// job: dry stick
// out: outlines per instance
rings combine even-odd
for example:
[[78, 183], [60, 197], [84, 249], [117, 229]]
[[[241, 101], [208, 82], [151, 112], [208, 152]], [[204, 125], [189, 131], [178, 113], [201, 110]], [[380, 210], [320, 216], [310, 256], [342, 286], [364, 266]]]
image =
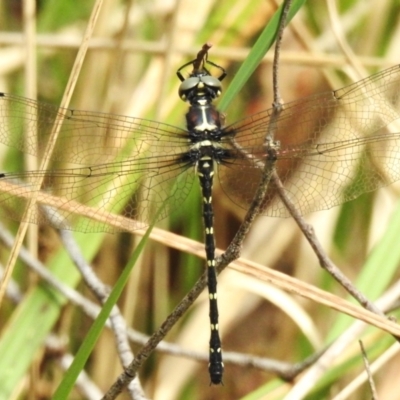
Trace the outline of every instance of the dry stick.
[[[345, 290], [365, 308], [384, 317], [384, 314], [359, 291], [352, 283], [336, 266], [329, 258], [316, 237], [312, 226], [306, 223], [286, 194], [284, 187], [275, 169], [271, 176], [271, 182], [276, 186], [278, 195], [300, 228], [313, 249], [319, 260], [321, 267], [331, 274], [338, 283], [342, 285]], [[276, 62], [279, 57], [280, 41], [277, 42], [277, 43], [274, 61], [274, 69], [273, 78], [274, 82], [273, 86], [274, 92], [274, 102], [273, 107], [281, 110], [280, 98], [278, 90], [278, 63]]]
[[[297, 65], [301, 64], [315, 67], [319, 66], [324, 67], [334, 67], [339, 68], [348, 65], [348, 60], [345, 56], [337, 55], [329, 55], [325, 53], [317, 53], [309, 54], [304, 52], [294, 51], [286, 51], [281, 55], [281, 59], [290, 64]], [[39, 34], [36, 35], [36, 42], [38, 46], [46, 50], [46, 56], [52, 53], [56, 49], [78, 49], [81, 44], [81, 38], [72, 33], [64, 34]], [[124, 51], [131, 52], [146, 52], [150, 55], [158, 55], [162, 56], [167, 50], [167, 44], [158, 41], [132, 40], [126, 40], [122, 42], [121, 47]], [[213, 52], [213, 57], [220, 57], [239, 62], [245, 60], [249, 53], [249, 49], [245, 47], [237, 48], [239, 47], [218, 46]], [[398, 58], [388, 59], [383, 59], [380, 57], [356, 55], [364, 66], [382, 68], [388, 67], [398, 63]], [[95, 37], [90, 40], [89, 48], [99, 50], [112, 50], [119, 46], [119, 39], [102, 37]], [[3, 32], [0, 32], [0, 44], [20, 46], [25, 44], [26, 39], [23, 34], [16, 32]], [[178, 44], [174, 49], [175, 53], [183, 57], [189, 57], [193, 55], [193, 46]], [[263, 60], [269, 63], [273, 61], [272, 55], [268, 54], [264, 56]], [[5, 65], [0, 65], [0, 71], [9, 70], [9, 67]]]
[[[57, 279], [42, 263], [32, 256], [26, 248], [21, 247], [19, 258], [45, 282], [67, 299], [69, 303], [79, 307], [90, 319], [95, 319], [100, 311], [100, 307]], [[224, 352], [224, 360], [239, 366], [256, 368], [276, 374], [286, 380], [291, 380], [310, 365], [314, 364], [315, 354], [299, 363], [293, 364], [272, 359], [233, 352]], [[100, 297], [104, 297], [106, 290], [101, 282], [97, 283], [98, 279], [91, 268], [82, 257], [72, 234], [67, 241], [63, 241], [63, 245], [79, 269], [87, 270], [81, 272], [89, 282], [88, 287], [94, 287], [95, 292], [100, 292]], [[209, 356], [207, 352], [198, 352], [186, 350], [175, 344], [160, 341], [157, 350], [164, 353], [200, 361], [208, 361]], [[129, 340], [143, 346], [148, 341], [149, 336], [129, 328], [123, 327], [117, 322], [119, 331], [126, 328]], [[15, 239], [0, 223], [0, 241], [10, 249]], [[121, 346], [120, 338], [118, 340], [119, 356], [124, 358], [127, 353]], [[254, 264], [252, 276], [262, 279]], [[21, 299], [21, 295], [17, 291], [13, 300], [17, 304]], [[111, 315], [106, 324], [109, 329], [115, 330], [112, 325]], [[332, 298], [335, 305], [339, 304], [341, 298]], [[180, 243], [177, 238], [171, 239], [171, 243]], [[170, 232], [162, 231], [168, 236], [174, 236]], [[277, 272], [272, 271], [276, 275], [281, 275]], [[300, 282], [304, 287], [308, 285]], [[295, 291], [300, 294], [299, 289]], [[242, 269], [238, 266], [238, 271]], [[319, 298], [323, 297], [320, 293]]]
[[[377, 327], [385, 331], [394, 335], [400, 335], [400, 326], [386, 317], [382, 317], [346, 300], [301, 281], [297, 279], [245, 259], [240, 259], [230, 265], [231, 268], [237, 271], [274, 285], [288, 292], [291, 292], [346, 314], [356, 319]], [[185, 251], [200, 257], [204, 256], [204, 247], [199, 243], [162, 230], [158, 228], [154, 228], [150, 236], [154, 240], [181, 251]], [[77, 302], [76, 295], [70, 296], [70, 290], [62, 286], [49, 276], [28, 253], [22, 247], [20, 254], [23, 261], [32, 268], [33, 268], [40, 277], [51, 285], [64, 296], [75, 304], [86, 309], [85, 303]], [[399, 289], [400, 285], [394, 285], [385, 296], [385, 303], [380, 307], [386, 311], [389, 304], [393, 303], [394, 299], [398, 298]], [[10, 248], [14, 241], [10, 234], [6, 235], [6, 231], [0, 227], [0, 239]], [[140, 335], [140, 341], [137, 335], [130, 338], [140, 344], [145, 344], [149, 338], [144, 335]], [[115, 223], [118, 218], [123, 219], [127, 218], [108, 213], [109, 216]], [[98, 311], [93, 314], [91, 306], [88, 314], [93, 317]], [[205, 358], [197, 357], [197, 359], [207, 359]], [[105, 222], [105, 218], [100, 220]], [[142, 235], [145, 233], [138, 231]]]
[[328, 257], [315, 234], [313, 227], [309, 224], [307, 224], [291, 201], [287, 195], [283, 185], [276, 171], [273, 171], [271, 178], [271, 182], [273, 182], [280, 198], [299, 227], [308, 241], [315, 253], [319, 261], [321, 267], [327, 271], [342, 287], [366, 309], [381, 316], [386, 317], [384, 313], [364, 296]]
[[[274, 167], [271, 177], [271, 181], [277, 189], [277, 193], [287, 209], [301, 230], [311, 246], [319, 260], [321, 267], [327, 271], [345, 290], [365, 308], [381, 316], [385, 316], [385, 314], [364, 296], [330, 259], [324, 250], [317, 238], [311, 225], [307, 224], [287, 195], [283, 185]], [[279, 36], [277, 42], [275, 49], [275, 54], [273, 67], [273, 81], [274, 101], [273, 105], [274, 111], [270, 119], [274, 121], [282, 110], [282, 105], [280, 101], [278, 82], [278, 64], [280, 52], [281, 36]], [[288, 11], [288, 7], [284, 7], [282, 16]], [[279, 31], [279, 35], [283, 35], [282, 24]], [[397, 341], [400, 341], [399, 337], [394, 336]], [[288, 0], [288, 4], [292, 0]]]
[[[32, 0], [23, 0], [23, 15], [24, 33], [26, 40], [26, 44], [25, 48], [26, 54], [25, 71], [25, 87], [24, 96], [28, 98], [37, 99], [37, 69], [36, 46], [36, 1]], [[35, 256], [37, 256], [38, 250], [38, 226], [33, 224], [28, 227], [27, 237], [29, 249]], [[35, 130], [33, 135], [31, 137], [33, 148], [37, 149], [37, 124], [32, 125], [32, 121], [25, 121], [24, 128], [24, 133], [28, 133], [28, 128]], [[27, 154], [24, 157], [24, 164], [27, 170], [37, 170], [37, 158]], [[29, 140], [26, 136], [24, 140]]]
[[[71, 232], [66, 230], [60, 230], [59, 235], [65, 248], [81, 275], [88, 287], [101, 303], [105, 303], [108, 297], [109, 293], [108, 289], [95, 273], [91, 265], [87, 263], [82, 253]], [[134, 356], [129, 345], [126, 323], [117, 305], [114, 305], [109, 316], [112, 331], [114, 335], [117, 347], [117, 351], [122, 368], [128, 367]], [[137, 377], [128, 384], [128, 391], [132, 399], [138, 400], [146, 399], [140, 382]], [[53, 209], [50, 210], [47, 206], [45, 211], [50, 219], [54, 213]]]
[[[390, 326], [387, 331], [395, 335], [400, 335], [400, 327], [383, 316], [383, 317], [362, 308], [358, 310], [359, 307], [355, 305], [291, 277], [273, 270], [264, 268], [247, 260], [239, 260], [233, 268], [239, 271], [244, 272], [261, 280], [265, 275], [267, 281], [287, 291], [292, 292], [338, 310], [375, 326], [385, 329], [385, 325]], [[63, 198], [60, 198], [44, 192], [39, 192], [37, 202], [72, 213], [76, 212], [87, 217], [106, 224], [109, 224], [120, 230], [124, 230], [141, 235], [145, 235], [145, 229], [138, 226], [137, 221], [96, 208], [87, 206], [74, 201], [67, 201]], [[154, 228], [150, 236], [154, 240], [181, 251], [185, 251], [200, 257], [204, 257], [204, 246], [197, 242], [162, 230], [158, 228]], [[0, 190], [7, 192], [17, 197], [30, 199], [31, 193], [25, 191], [23, 187], [0, 180]], [[219, 270], [225, 267], [219, 263]], [[342, 307], [338, 308], [341, 302], [344, 302]]]
[[[277, 118], [281, 110], [278, 82], [278, 73], [280, 50], [283, 34], [287, 19], [288, 12], [291, 4], [291, 0], [287, 0], [284, 5], [278, 30], [275, 48], [273, 66], [274, 109], [266, 136], [266, 140], [265, 144], [267, 149], [267, 155], [261, 182], [243, 222], [231, 243], [226, 251], [221, 257], [220, 264], [217, 268], [218, 272], [222, 271], [230, 262], [240, 257], [243, 242], [254, 220], [260, 213], [263, 200], [274, 169], [275, 160], [274, 159], [274, 149], [276, 145], [273, 141], [273, 136]], [[236, 144], [233, 145], [240, 151], [243, 150]], [[247, 153], [243, 155], [247, 158]]]
[[[271, 181], [277, 189], [277, 193], [289, 212], [296, 222], [310, 244], [318, 258], [321, 266], [354, 298], [365, 308], [384, 317], [384, 314], [359, 291], [352, 283], [336, 266], [330, 259], [325, 252], [314, 233], [312, 226], [306, 223], [289, 198], [286, 194], [284, 187], [275, 169], [271, 176]], [[282, 109], [282, 105], [280, 102], [278, 83], [278, 63], [280, 52], [280, 46], [281, 40], [278, 40], [275, 50], [273, 77], [274, 103], [273, 104], [274, 112], [270, 120], [276, 119]], [[280, 28], [279, 34], [283, 34]], [[287, 9], [282, 10], [284, 14]], [[288, 3], [292, 2], [289, 0]]]
[[[0, 286], [0, 305], [1, 303], [9, 280], [10, 280], [14, 266], [28, 226], [44, 178], [44, 173], [34, 184], [38, 189], [29, 200], [27, 205], [20, 225], [17, 233], [15, 242], [10, 254], [6, 268]], [[66, 108], [71, 98], [83, 61], [85, 55], [88, 48], [89, 40], [93, 32], [94, 28], [103, 0], [96, 0], [87, 28], [72, 71], [61, 103], [61, 107]], [[61, 112], [58, 115], [49, 138], [39, 170], [46, 170], [50, 159], [50, 156], [55, 146], [56, 142], [64, 117]]]
[[[277, 193], [289, 212], [296, 222], [310, 244], [319, 260], [321, 267], [325, 269], [342, 287], [366, 309], [384, 317], [386, 316], [383, 312], [366, 298], [336, 266], [330, 259], [325, 252], [314, 233], [313, 227], [306, 223], [287, 195], [274, 166], [272, 166], [272, 170], [270, 176], [270, 180], [277, 189]], [[266, 140], [266, 147], [273, 146], [273, 135], [276, 122], [282, 110], [282, 106], [279, 91], [279, 81], [278, 77], [280, 49], [284, 27], [284, 23], [281, 23], [279, 29], [275, 50], [273, 68], [273, 89], [274, 93], [273, 112], [271, 116], [271, 123], [268, 129]], [[247, 228], [242, 232], [239, 231], [228, 250], [222, 257], [224, 266], [228, 264], [232, 261], [230, 257], [234, 257], [239, 256], [241, 247], [242, 240], [247, 233]], [[287, 13], [290, 6], [291, 0], [288, 0], [285, 4], [282, 14], [282, 21], [286, 18]], [[398, 337], [394, 336], [396, 340], [400, 340]]]
[[[355, 305], [288, 276], [273, 270], [267, 269], [245, 260], [240, 260], [234, 265], [234, 269], [271, 283], [287, 291], [292, 292], [320, 303], [387, 331], [395, 335], [400, 335], [399, 326], [386, 318], [379, 317], [375, 314], [360, 309]], [[71, 201], [69, 202], [62, 201], [60, 206], [60, 198], [40, 191], [38, 198], [38, 202], [72, 212], [77, 210], [84, 215], [105, 223], [109, 223], [119, 229], [125, 229], [137, 234], [144, 235], [144, 230], [138, 230], [133, 220], [103, 211]], [[251, 366], [274, 372], [285, 379], [292, 379], [309, 366], [314, 363], [315, 359], [311, 358], [292, 366], [286, 365], [282, 367], [264, 359], [233, 354], [231, 358], [226, 352], [225, 360], [245, 366]], [[184, 298], [165, 323], [147, 342], [148, 338], [139, 343], [147, 343], [144, 351], [151, 351], [155, 348], [147, 345], [150, 343], [158, 345], [159, 341], [174, 324], [187, 310], [205, 287], [206, 281], [204, 275], [192, 291]], [[151, 235], [152, 239], [164, 243], [181, 251], [188, 251], [200, 257], [204, 255], [204, 248], [198, 243], [185, 238], [178, 240], [178, 236], [155, 228]], [[24, 188], [7, 182], [0, 182], [0, 188], [18, 197], [29, 198], [30, 194], [25, 192]], [[175, 355], [180, 355], [180, 351], [175, 351]], [[196, 359], [203, 359], [198, 355]], [[29, 263], [26, 258], [24, 262]], [[22, 258], [24, 253], [21, 253]]]
[[281, 98], [279, 92], [279, 65], [281, 44], [282, 42], [284, 30], [286, 25], [287, 17], [292, 1], [293, 0], [286, 0], [282, 12], [281, 19], [277, 35], [276, 43], [274, 52], [273, 63], [273, 94], [274, 98], [273, 105], [274, 110], [281, 111], [282, 107]]
[[[262, 266], [248, 260], [241, 259], [230, 266], [234, 269], [270, 283], [286, 291], [292, 292], [344, 313], [396, 335], [400, 336], [400, 327], [385, 316], [380, 316], [356, 305], [306, 283], [274, 270]], [[139, 227], [140, 222], [93, 207], [82, 204], [72, 200], [68, 200], [44, 192], [40, 192], [37, 199], [38, 203], [72, 213], [76, 213], [114, 227], [119, 230], [123, 230], [144, 236], [145, 229]], [[181, 251], [190, 253], [199, 257], [204, 257], [204, 246], [197, 242], [158, 228], [153, 228], [150, 237], [154, 240]], [[0, 181], [0, 191], [4, 191], [20, 198], [29, 199], [31, 193], [26, 191], [23, 187], [4, 181]], [[224, 267], [219, 261], [219, 271]], [[190, 308], [186, 303], [182, 307]], [[202, 281], [203, 277], [198, 280]]]
[[368, 377], [368, 381], [370, 386], [371, 394], [372, 395], [371, 400], [378, 400], [378, 398], [375, 384], [373, 379], [367, 354], [364, 347], [363, 342], [359, 339], [359, 343], [361, 350], [364, 363], [366, 372]]
[[[277, 189], [277, 193], [282, 201], [310, 244], [319, 260], [321, 267], [327, 271], [345, 290], [365, 308], [381, 316], [385, 317], [384, 313], [364, 296], [330, 259], [324, 250], [317, 238], [311, 225], [306, 223], [287, 195], [283, 185], [274, 167], [271, 177], [271, 181]], [[278, 85], [278, 64], [280, 44], [281, 40], [278, 40], [275, 50], [273, 77], [274, 103], [273, 104], [274, 111], [270, 119], [274, 121], [279, 115], [282, 109], [282, 105], [280, 103], [280, 99]], [[397, 341], [400, 341], [400, 337], [394, 336]]]
[[133, 361], [118, 378], [116, 382], [110, 388], [102, 399], [107, 400], [115, 399], [116, 397], [136, 375], [137, 371], [141, 367], [143, 363], [155, 349], [159, 343], [166, 335], [175, 324], [185, 313], [204, 289], [206, 285], [206, 275], [203, 275], [196, 283], [190, 291], [161, 325], [159, 329], [153, 334], [145, 345], [137, 352], [134, 360]]

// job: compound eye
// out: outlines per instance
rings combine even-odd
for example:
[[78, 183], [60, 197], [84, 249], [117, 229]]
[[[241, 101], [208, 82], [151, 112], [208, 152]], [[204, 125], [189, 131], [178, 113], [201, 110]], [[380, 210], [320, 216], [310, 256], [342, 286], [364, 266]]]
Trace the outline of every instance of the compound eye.
[[215, 89], [221, 90], [222, 86], [220, 80], [210, 75], [205, 75], [207, 76], [203, 76], [200, 78], [201, 80], [205, 85], [206, 86]]
[[197, 77], [189, 77], [182, 82], [179, 88], [179, 95], [181, 99], [185, 100], [186, 98], [186, 94], [196, 87], [200, 82], [200, 79]]

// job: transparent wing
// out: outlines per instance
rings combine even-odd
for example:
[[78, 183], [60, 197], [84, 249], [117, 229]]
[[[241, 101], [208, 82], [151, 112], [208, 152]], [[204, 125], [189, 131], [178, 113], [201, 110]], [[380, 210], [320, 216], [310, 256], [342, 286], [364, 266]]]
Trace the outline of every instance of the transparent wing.
[[[42, 157], [49, 136], [60, 113], [66, 117], [60, 125], [60, 134], [48, 171], [36, 171], [7, 174], [0, 180], [0, 198], [4, 215], [20, 220], [26, 201], [37, 189], [33, 184], [38, 175], [45, 178], [41, 193], [58, 195], [57, 207], [61, 209], [60, 226], [86, 231], [108, 230], [108, 224], [82, 219], [74, 227], [71, 220], [74, 214], [83, 214], [80, 204], [96, 205], [100, 211], [89, 217], [96, 219], [103, 209], [118, 212], [146, 224], [157, 206], [167, 203], [162, 218], [184, 201], [193, 181], [194, 172], [181, 174], [189, 165], [180, 165], [181, 155], [187, 150], [188, 136], [185, 130], [152, 121], [121, 116], [62, 109], [16, 96], [0, 94], [0, 141], [22, 152]], [[301, 213], [333, 207], [366, 192], [400, 179], [400, 165], [398, 157], [400, 143], [398, 134], [400, 67], [396, 66], [344, 88], [288, 103], [277, 119], [271, 120], [272, 110], [267, 110], [244, 119], [225, 128], [222, 139], [223, 146], [230, 149], [230, 158], [219, 166], [219, 178], [222, 186], [230, 198], [246, 209], [253, 197], [266, 155], [265, 136], [270, 131], [281, 144], [277, 156], [276, 167], [290, 197]], [[289, 215], [271, 185], [265, 199], [265, 214], [283, 217]], [[39, 207], [29, 222], [50, 223]], [[22, 139], [23, 128], [29, 133], [26, 141]], [[39, 139], [37, 149], [33, 141], [37, 131]]]
[[[148, 120], [108, 114], [64, 109], [16, 96], [0, 94], [0, 141], [22, 153], [34, 155], [41, 159], [54, 125], [59, 125], [60, 131], [55, 149], [50, 158], [49, 171], [4, 172], [0, 180], [0, 194], [1, 214], [22, 221], [26, 203], [33, 193], [39, 193], [35, 184], [38, 178], [44, 178], [39, 204], [49, 204], [59, 210], [47, 209], [47, 215], [39, 205], [28, 222], [54, 224], [64, 228], [85, 231], [116, 231], [124, 227], [114, 228], [96, 219], [102, 211], [121, 212], [124, 216], [137, 220], [136, 227], [142, 227], [162, 204], [167, 204], [160, 218], [165, 217], [185, 199], [193, 183], [193, 173], [182, 174], [189, 166], [179, 163], [180, 155], [187, 150], [188, 141], [187, 132], [178, 128]], [[81, 204], [91, 205], [98, 208], [98, 213], [76, 219], [77, 215], [87, 214], [88, 210]], [[38, 137], [38, 145], [34, 146], [36, 133]], [[50, 195], [57, 196], [57, 200], [51, 199]], [[64, 114], [62, 122], [57, 119]], [[24, 128], [27, 134], [23, 137]], [[183, 175], [177, 180], [179, 174]]]
[[[222, 187], [230, 198], [245, 209], [251, 201], [261, 176], [260, 164], [264, 165], [266, 155], [265, 138], [269, 129], [274, 135], [274, 139], [280, 141], [280, 148], [277, 155], [276, 169], [290, 197], [299, 211], [303, 214], [318, 210], [330, 208], [354, 198], [362, 194], [400, 179], [400, 120], [400, 66], [395, 66], [351, 85], [335, 91], [323, 93], [286, 104], [282, 112], [275, 121], [271, 118], [272, 110], [267, 110], [244, 119], [226, 127], [224, 139], [225, 145], [232, 148], [232, 158], [227, 164], [227, 168], [219, 167], [219, 177]], [[271, 184], [265, 199], [264, 213], [271, 216], [286, 217], [288, 212], [275, 193]], [[258, 163], [243, 156], [243, 153], [252, 155]], [[238, 144], [243, 151], [237, 150], [232, 143]]]

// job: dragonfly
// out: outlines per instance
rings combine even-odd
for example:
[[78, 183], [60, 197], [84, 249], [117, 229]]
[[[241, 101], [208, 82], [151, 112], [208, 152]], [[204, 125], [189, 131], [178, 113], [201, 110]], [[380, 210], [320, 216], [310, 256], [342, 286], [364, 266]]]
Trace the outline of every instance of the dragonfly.
[[[225, 70], [208, 59], [209, 46], [205, 44], [195, 59], [181, 66], [176, 73], [180, 81], [179, 97], [190, 105], [186, 117], [186, 129], [151, 120], [111, 114], [62, 108], [42, 102], [0, 92], [0, 142], [22, 155], [26, 153], [43, 159], [47, 142], [55, 128], [59, 133], [54, 150], [48, 158], [49, 166], [46, 170], [3, 171], [0, 175], [0, 215], [20, 221], [28, 218], [27, 222], [86, 232], [114, 232], [147, 226], [158, 209], [162, 208], [159, 219], [165, 218], [181, 206], [196, 180], [201, 187], [210, 314], [209, 373], [212, 384], [222, 384], [224, 370], [219, 325], [215, 260], [214, 216], [212, 196], [215, 178], [229, 199], [247, 211], [262, 178], [265, 164], [271, 162], [284, 185], [287, 196], [302, 215], [318, 210], [331, 208], [400, 179], [400, 129], [397, 125], [400, 117], [400, 65], [394, 66], [343, 88], [311, 96], [285, 104], [277, 117], [272, 107], [225, 126], [223, 116], [213, 103], [221, 94]], [[262, 203], [261, 214], [274, 217], [291, 216], [270, 182]], [[112, 225], [100, 217], [104, 210], [129, 218], [130, 226], [116, 218]], [[32, 197], [37, 201], [30, 215], [23, 212]], [[265, 139], [272, 126], [273, 140]], [[210, 73], [210, 68], [218, 71], [217, 77]], [[183, 71], [192, 68], [186, 79]], [[86, 213], [87, 206], [91, 206], [91, 213]]]

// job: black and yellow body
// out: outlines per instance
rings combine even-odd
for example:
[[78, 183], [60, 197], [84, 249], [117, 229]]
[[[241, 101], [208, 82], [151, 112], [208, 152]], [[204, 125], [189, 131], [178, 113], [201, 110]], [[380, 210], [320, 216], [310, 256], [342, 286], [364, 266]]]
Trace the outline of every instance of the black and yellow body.
[[211, 102], [221, 93], [221, 86], [220, 81], [225, 77], [225, 72], [219, 67], [224, 73], [218, 78], [212, 77], [204, 67], [197, 69], [195, 67], [189, 78], [184, 79], [178, 70], [178, 76], [182, 81], [179, 93], [182, 99], [189, 102], [190, 107], [186, 117], [187, 127], [190, 144], [190, 148], [188, 152], [182, 155], [181, 161], [194, 167], [199, 178], [203, 201], [203, 216], [205, 235], [205, 244], [210, 312], [209, 310], [211, 332], [210, 341], [209, 371], [212, 384], [221, 384], [224, 367], [222, 359], [221, 341], [218, 328], [217, 279], [215, 267], [215, 253], [214, 220], [212, 201], [213, 180], [215, 164], [223, 163], [231, 157], [229, 150], [225, 149], [221, 146], [222, 130], [222, 116]]

